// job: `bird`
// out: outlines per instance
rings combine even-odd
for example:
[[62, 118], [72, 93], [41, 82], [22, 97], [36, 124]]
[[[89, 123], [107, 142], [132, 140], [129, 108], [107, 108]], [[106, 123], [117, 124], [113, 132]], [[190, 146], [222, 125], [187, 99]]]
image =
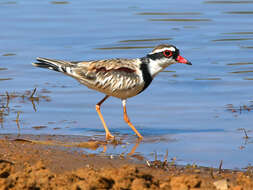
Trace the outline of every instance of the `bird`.
[[101, 105], [111, 96], [121, 99], [123, 108], [124, 120], [132, 129], [141, 140], [143, 137], [134, 126], [131, 122], [127, 114], [126, 103], [127, 99], [136, 96], [145, 90], [151, 83], [158, 73], [159, 73], [169, 66], [176, 63], [181, 63], [189, 65], [192, 65], [192, 63], [180, 55], [180, 51], [176, 46], [167, 44], [159, 44], [149, 53], [143, 57], [131, 59], [122, 58], [118, 58], [89, 61], [66, 61], [62, 60], [37, 57], [37, 62], [31, 63], [35, 66], [43, 68], [46, 68], [63, 73], [74, 78], [82, 84], [89, 88], [105, 94], [104, 98], [96, 104], [96, 110], [105, 130], [106, 136], [106, 140], [114, 139], [115, 138], [110, 132], [101, 113]]

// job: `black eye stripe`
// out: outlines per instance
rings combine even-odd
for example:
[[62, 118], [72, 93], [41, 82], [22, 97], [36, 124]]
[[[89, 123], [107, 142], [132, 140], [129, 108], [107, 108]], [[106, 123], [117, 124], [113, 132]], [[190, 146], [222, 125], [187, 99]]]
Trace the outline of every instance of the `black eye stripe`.
[[[153, 60], [164, 58], [165, 56], [164, 51], [162, 52], [160, 52], [152, 54], [148, 54], [147, 57]], [[176, 52], [171, 51], [172, 53], [171, 57], [172, 55], [174, 59], [175, 57]], [[171, 56], [167, 56], [165, 57], [170, 57]]]
[[158, 52], [160, 53], [148, 54], [147, 57], [153, 60], [160, 59], [164, 57], [163, 52]]

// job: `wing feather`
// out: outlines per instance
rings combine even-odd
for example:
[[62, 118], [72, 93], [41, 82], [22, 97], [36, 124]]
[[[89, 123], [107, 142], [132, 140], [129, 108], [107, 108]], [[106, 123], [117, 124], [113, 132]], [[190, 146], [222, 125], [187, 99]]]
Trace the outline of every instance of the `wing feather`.
[[134, 88], [137, 83], [141, 80], [136, 72], [137, 68], [136, 64], [132, 63], [138, 60], [134, 59], [112, 59], [110, 60], [105, 60], [86, 62], [79, 62], [74, 70], [75, 76], [81, 83], [83, 83], [89, 87], [95, 89], [105, 89], [109, 90], [113, 92], [119, 90], [126, 90], [132, 88]]

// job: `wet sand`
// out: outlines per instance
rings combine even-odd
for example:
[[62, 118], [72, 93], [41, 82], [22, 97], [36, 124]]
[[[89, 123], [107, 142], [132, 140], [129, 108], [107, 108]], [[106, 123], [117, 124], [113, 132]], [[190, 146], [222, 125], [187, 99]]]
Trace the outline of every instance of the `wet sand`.
[[84, 147], [88, 149], [95, 149], [99, 146], [104, 146], [107, 142], [103, 141], [90, 140], [80, 143], [76, 142], [70, 145], [67, 137], [55, 136], [27, 136], [2, 135], [0, 141], [0, 190], [5, 189], [103, 189], [163, 189], [174, 190], [178, 189], [182, 190], [211, 189], [209, 190], [222, 189], [244, 190], [253, 189], [253, 172], [252, 168], [248, 168], [243, 171], [227, 170], [222, 170], [222, 165], [218, 169], [195, 166], [197, 165], [177, 166], [172, 160], [154, 161], [149, 161], [142, 158], [137, 158], [129, 154], [126, 156], [112, 156], [104, 154], [90, 154], [80, 151], [79, 147]]

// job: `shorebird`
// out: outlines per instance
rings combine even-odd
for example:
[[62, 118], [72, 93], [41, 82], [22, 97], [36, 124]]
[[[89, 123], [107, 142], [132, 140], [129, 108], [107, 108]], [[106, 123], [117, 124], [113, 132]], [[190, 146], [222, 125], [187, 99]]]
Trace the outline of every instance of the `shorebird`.
[[106, 139], [110, 139], [115, 137], [110, 132], [101, 113], [100, 108], [103, 102], [111, 96], [121, 99], [122, 101], [124, 117], [125, 122], [129, 125], [139, 138], [142, 139], [142, 136], [136, 129], [129, 119], [126, 108], [126, 100], [129, 98], [137, 95], [144, 91], [150, 84], [156, 75], [171, 64], [180, 63], [192, 65], [189, 61], [181, 56], [179, 50], [174, 45], [162, 44], [157, 46], [149, 53], [145, 57], [133, 59], [128, 59], [118, 58], [105, 60], [87, 61], [67, 61], [44, 58], [38, 57], [36, 63], [33, 63], [34, 66], [45, 68], [61, 72], [74, 78], [87, 87], [105, 94], [104, 98], [96, 104], [96, 110], [104, 127], [106, 134]]

